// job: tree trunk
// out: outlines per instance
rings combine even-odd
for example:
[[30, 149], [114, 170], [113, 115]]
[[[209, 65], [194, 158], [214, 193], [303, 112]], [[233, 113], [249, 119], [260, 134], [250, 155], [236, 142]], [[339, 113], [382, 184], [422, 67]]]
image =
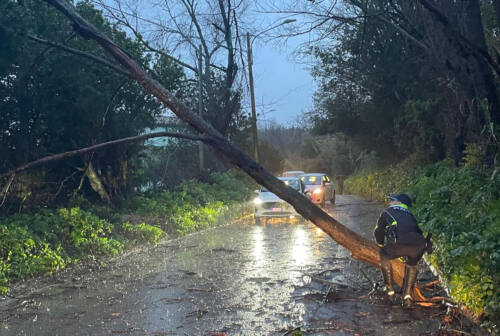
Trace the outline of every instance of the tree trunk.
[[493, 0], [493, 3], [496, 16], [497, 28], [500, 28], [500, 0]]
[[[362, 237], [346, 227], [309, 201], [306, 197], [283, 183], [253, 160], [246, 154], [227, 141], [224, 137], [209, 124], [202, 120], [197, 114], [190, 111], [159, 83], [153, 79], [121, 49], [77, 14], [71, 5], [64, 0], [44, 0], [55, 7], [72, 21], [75, 32], [89, 39], [94, 39], [120, 63], [129, 71], [131, 76], [149, 92], [153, 94], [181, 119], [189, 124], [205, 137], [204, 141], [210, 145], [229, 162], [243, 170], [257, 182], [266, 187], [278, 196], [292, 205], [298, 213], [310, 220], [341, 245], [350, 250], [354, 258], [378, 267], [379, 261], [379, 249], [375, 243]], [[404, 264], [397, 259], [393, 261], [394, 281], [401, 286], [404, 273]], [[412, 296], [418, 300], [426, 300], [416, 287]]]
[[95, 171], [91, 162], [89, 162], [87, 169], [85, 173], [89, 180], [91, 186], [94, 191], [97, 192], [100, 197], [106, 204], [111, 205], [111, 199], [104, 187], [103, 184], [96, 171]]
[[[463, 2], [463, 9], [459, 12], [460, 4], [451, 1], [434, 3], [427, 0], [419, 0], [423, 7], [427, 9], [430, 16], [429, 21], [425, 26], [430, 55], [452, 73], [467, 96], [468, 100], [467, 104], [471, 112], [469, 124], [473, 133], [478, 134], [489, 119], [496, 124], [500, 124], [500, 103], [491, 64], [492, 60], [488, 53], [481, 16], [479, 2], [475, 0], [470, 0]], [[487, 110], [483, 111], [482, 100], [487, 99]]]

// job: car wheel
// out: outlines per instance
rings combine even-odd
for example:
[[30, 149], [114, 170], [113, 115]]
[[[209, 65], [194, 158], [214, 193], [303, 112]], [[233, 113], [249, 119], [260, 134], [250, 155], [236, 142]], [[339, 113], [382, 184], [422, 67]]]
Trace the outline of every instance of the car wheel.
[[261, 224], [261, 220], [260, 217], [255, 216], [254, 218], [255, 222], [256, 225], [260, 225]]
[[336, 194], [336, 193], [334, 190], [333, 196], [331, 200], [331, 204], [335, 204]]

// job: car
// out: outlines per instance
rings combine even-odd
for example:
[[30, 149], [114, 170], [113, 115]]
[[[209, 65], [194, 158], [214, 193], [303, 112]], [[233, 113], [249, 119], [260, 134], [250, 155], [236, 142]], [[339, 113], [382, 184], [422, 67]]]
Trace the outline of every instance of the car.
[[[298, 218], [299, 220], [303, 220], [301, 216], [296, 212], [292, 205], [283, 200], [263, 186], [258, 190], [254, 190], [258, 194], [254, 201], [254, 218], [256, 224], [260, 224], [262, 220], [266, 221], [270, 218], [286, 218], [291, 219]], [[298, 177], [279, 177], [279, 179], [292, 188], [305, 195], [307, 199], [311, 200], [309, 192], [303, 182]]]
[[306, 187], [310, 192], [311, 199], [313, 203], [318, 204], [323, 207], [324, 207], [327, 200], [334, 204], [335, 202], [336, 192], [333, 183], [327, 174], [321, 173], [308, 173], [300, 175], [300, 179], [302, 180]]
[[296, 170], [298, 171], [288, 171], [282, 172], [284, 173], [280, 176], [287, 177], [297, 177], [305, 173], [304, 171], [300, 171]]

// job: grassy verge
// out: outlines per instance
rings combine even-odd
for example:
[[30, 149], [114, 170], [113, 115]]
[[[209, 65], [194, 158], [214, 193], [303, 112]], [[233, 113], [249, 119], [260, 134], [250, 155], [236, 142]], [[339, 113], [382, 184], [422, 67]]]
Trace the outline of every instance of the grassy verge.
[[346, 192], [385, 201], [386, 195], [403, 191], [408, 192], [415, 202], [412, 209], [424, 231], [432, 232], [435, 251], [427, 259], [440, 273], [445, 281], [454, 300], [465, 305], [474, 312], [477, 317], [485, 319], [484, 326], [490, 329], [498, 329], [500, 321], [500, 175], [497, 171], [478, 166], [456, 168], [447, 160], [426, 167], [414, 168], [408, 163], [403, 163], [388, 170], [361, 174], [349, 178], [345, 184]]
[[167, 190], [134, 195], [124, 200], [120, 210], [113, 210], [108, 207], [98, 206], [81, 199], [65, 208], [55, 209], [39, 209], [36, 213], [22, 214], [0, 218], [0, 294], [8, 291], [9, 282], [36, 275], [48, 275], [71, 264], [90, 257], [116, 255], [131, 246], [146, 242], [156, 245], [164, 236], [181, 235], [216, 225], [224, 219], [229, 220], [241, 214], [244, 209], [244, 203], [249, 200], [252, 194], [252, 184], [248, 178], [231, 171], [224, 173], [213, 173], [206, 184], [192, 180], [184, 182], [171, 190]]

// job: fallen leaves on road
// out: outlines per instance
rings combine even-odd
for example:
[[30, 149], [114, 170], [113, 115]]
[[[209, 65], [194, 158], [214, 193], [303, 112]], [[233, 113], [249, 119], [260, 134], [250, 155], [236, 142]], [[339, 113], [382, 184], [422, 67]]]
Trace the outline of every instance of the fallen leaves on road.
[[371, 315], [369, 312], [365, 313], [365, 312], [359, 312], [354, 315], [359, 318], [363, 318], [367, 317]]

